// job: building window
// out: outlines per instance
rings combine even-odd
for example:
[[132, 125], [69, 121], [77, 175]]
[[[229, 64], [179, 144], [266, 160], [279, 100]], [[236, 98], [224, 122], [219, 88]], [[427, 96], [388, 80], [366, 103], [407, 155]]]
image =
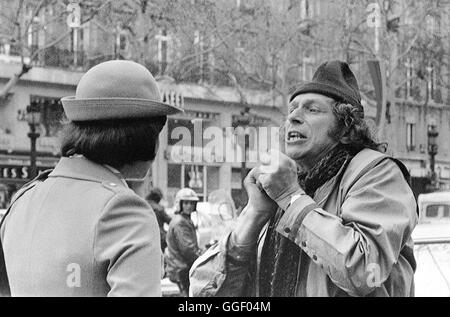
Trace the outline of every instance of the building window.
[[182, 187], [188, 187], [192, 189], [198, 193], [199, 195], [203, 195], [203, 190], [205, 182], [204, 181], [204, 166], [196, 165], [184, 165], [184, 182]]
[[406, 70], [406, 79], [407, 77], [406, 86], [406, 97], [408, 97], [412, 96], [413, 78], [413, 66], [412, 58], [410, 57], [408, 57], [406, 63], [405, 62]]
[[435, 99], [436, 81], [435, 67], [432, 65], [431, 65], [427, 67], [428, 77], [428, 95], [431, 100], [433, 100]]
[[416, 144], [415, 135], [415, 124], [413, 123], [407, 123], [406, 128], [406, 142], [407, 150], [410, 151], [414, 151], [415, 149]]
[[231, 186], [233, 189], [237, 189], [241, 190], [242, 188], [242, 182], [241, 169], [237, 168], [232, 168], [231, 181]]
[[28, 46], [32, 55], [35, 52], [39, 49], [39, 26], [38, 21], [39, 23], [39, 17], [35, 17], [29, 28], [28, 37]]
[[196, 56], [196, 81], [201, 83], [211, 81], [212, 73], [213, 69], [212, 66], [214, 63], [213, 59], [213, 55], [210, 51], [210, 49], [214, 44], [214, 38], [210, 36], [206, 38], [198, 29], [194, 33], [194, 49]]
[[255, 0], [236, 0], [236, 5], [237, 7], [242, 13], [252, 15], [250, 14], [254, 14], [257, 3]]
[[175, 188], [181, 188], [181, 165], [177, 164], [168, 164], [168, 187]]
[[302, 78], [300, 78], [304, 81], [309, 81], [312, 79], [314, 72], [314, 63], [315, 61], [313, 57], [308, 56], [304, 55], [302, 62]]
[[208, 195], [215, 190], [221, 189], [220, 188], [220, 181], [219, 183], [220, 175], [220, 168], [215, 166], [208, 166], [206, 167], [207, 171], [207, 182], [206, 187]]
[[162, 75], [165, 73], [167, 67], [169, 62], [169, 58], [168, 53], [170, 37], [167, 34], [167, 30], [165, 29], [161, 29], [163, 30], [160, 30], [159, 34], [154, 37], [157, 41], [157, 49], [158, 47], [157, 57], [159, 69], [159, 74]]
[[[202, 201], [206, 200], [206, 197], [209, 191], [207, 187], [207, 171], [206, 166], [201, 165], [179, 164], [169, 164], [167, 172], [168, 174], [168, 187], [170, 191], [176, 193], [179, 189], [184, 188], [190, 188], [194, 190], [198, 195]], [[212, 172], [214, 176], [214, 171], [212, 171]]]
[[114, 46], [114, 54], [116, 59], [129, 59], [131, 55], [130, 54], [130, 42], [129, 35], [128, 31], [117, 26], [116, 30], [116, 34], [115, 36], [116, 38]]
[[62, 128], [62, 122], [64, 118], [64, 112], [59, 97], [55, 97], [41, 96], [32, 95], [30, 98], [30, 102], [37, 102], [40, 108], [41, 116], [41, 126], [44, 130], [42, 134], [43, 137], [57, 137], [59, 133]]
[[305, 19], [309, 18], [309, 1], [307, 0], [301, 0], [300, 7], [300, 16], [301, 20], [305, 20]]

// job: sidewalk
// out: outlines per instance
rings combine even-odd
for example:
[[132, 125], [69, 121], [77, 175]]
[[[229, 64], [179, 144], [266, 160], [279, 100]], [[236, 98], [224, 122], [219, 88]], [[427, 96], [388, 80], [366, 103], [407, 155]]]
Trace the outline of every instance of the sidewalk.
[[178, 286], [170, 281], [168, 278], [165, 278], [161, 280], [162, 296], [165, 297], [179, 297], [180, 295]]

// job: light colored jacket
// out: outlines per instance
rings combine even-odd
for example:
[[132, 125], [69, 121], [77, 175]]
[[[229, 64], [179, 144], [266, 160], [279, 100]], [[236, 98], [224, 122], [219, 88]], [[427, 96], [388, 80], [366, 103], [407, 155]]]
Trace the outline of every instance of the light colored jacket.
[[[348, 165], [343, 167], [339, 173], [317, 190], [313, 199], [306, 195], [302, 196], [289, 206], [276, 227], [276, 231], [299, 246], [300, 258], [299, 271], [297, 275], [296, 296], [413, 296], [415, 264], [411, 234], [418, 220], [415, 198], [402, 172], [395, 162], [380, 153], [366, 149], [357, 154]], [[231, 261], [239, 252], [239, 248], [231, 243], [228, 235], [214, 247], [210, 249], [195, 262], [191, 270], [191, 296], [258, 296], [258, 283], [259, 259], [262, 242], [254, 252], [254, 259], [248, 262]]]
[[16, 200], [1, 229], [1, 235], [12, 296], [160, 296], [162, 260], [158, 224], [150, 206], [130, 189], [122, 179], [107, 168], [81, 157], [62, 158], [48, 178], [41, 182], [35, 182]]

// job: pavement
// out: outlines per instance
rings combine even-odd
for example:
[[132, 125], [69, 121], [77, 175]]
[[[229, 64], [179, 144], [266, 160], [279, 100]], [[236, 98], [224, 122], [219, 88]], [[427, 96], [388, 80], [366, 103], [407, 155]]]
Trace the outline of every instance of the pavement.
[[165, 278], [161, 280], [162, 296], [165, 297], [180, 297], [180, 294], [178, 286], [174, 283], [169, 280], [168, 278]]

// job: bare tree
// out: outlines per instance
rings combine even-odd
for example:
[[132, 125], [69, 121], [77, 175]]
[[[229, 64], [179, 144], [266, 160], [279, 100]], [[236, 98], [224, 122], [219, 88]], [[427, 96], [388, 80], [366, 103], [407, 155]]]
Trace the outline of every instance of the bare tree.
[[172, 25], [175, 39], [172, 60], [167, 73], [178, 81], [196, 81], [201, 84], [227, 85], [235, 87], [241, 98], [242, 103], [247, 103], [245, 90], [251, 88], [273, 92], [271, 100], [267, 100], [274, 105], [286, 105], [289, 94], [302, 78], [304, 58], [314, 45], [314, 39], [311, 34], [311, 30], [314, 26], [314, 21], [299, 17], [300, 9], [298, 5], [289, 5], [290, 1], [265, 1], [243, 2], [240, 7], [229, 1], [203, 1], [193, 4], [189, 1], [172, 1], [177, 4], [172, 12], [177, 17]]
[[[339, 9], [343, 11], [341, 16], [331, 15], [323, 25], [322, 36], [322, 42], [330, 47], [337, 48], [336, 54], [359, 70], [361, 89], [366, 100], [373, 104], [377, 104], [376, 125], [380, 140], [384, 140], [384, 134], [388, 112], [387, 105], [394, 104], [397, 97], [407, 98], [411, 97], [424, 104], [425, 108], [430, 98], [428, 86], [432, 80], [441, 88], [448, 87], [445, 77], [445, 68], [448, 72], [449, 50], [447, 46], [449, 30], [442, 26], [440, 31], [437, 30], [441, 21], [448, 19], [448, 10], [450, 2], [446, 0], [420, 1], [379, 1], [349, 1]], [[385, 65], [386, 75], [386, 103], [376, 103], [373, 88], [366, 62], [370, 59], [380, 60]], [[375, 8], [378, 8], [378, 30], [375, 30], [375, 23], [370, 23], [370, 19], [375, 17]], [[417, 91], [411, 96], [413, 90]]]
[[[20, 59], [21, 65], [18, 70], [2, 89], [0, 92], [0, 101], [6, 102], [12, 88], [16, 85], [20, 78], [29, 71], [38, 60], [42, 53], [51, 48], [68, 39], [72, 33], [72, 29], [65, 27], [61, 33], [61, 27], [65, 25], [65, 20], [68, 14], [65, 4], [55, 0], [7, 0], [2, 5], [2, 9], [0, 15], [0, 43], [8, 47], [13, 49]], [[93, 19], [106, 7], [110, 4], [111, 0], [105, 1], [91, 0], [89, 1], [83, 1], [82, 6], [84, 13], [81, 23], [81, 27]], [[40, 33], [45, 33], [45, 41], [41, 46], [30, 45], [29, 38], [38, 37]]]

